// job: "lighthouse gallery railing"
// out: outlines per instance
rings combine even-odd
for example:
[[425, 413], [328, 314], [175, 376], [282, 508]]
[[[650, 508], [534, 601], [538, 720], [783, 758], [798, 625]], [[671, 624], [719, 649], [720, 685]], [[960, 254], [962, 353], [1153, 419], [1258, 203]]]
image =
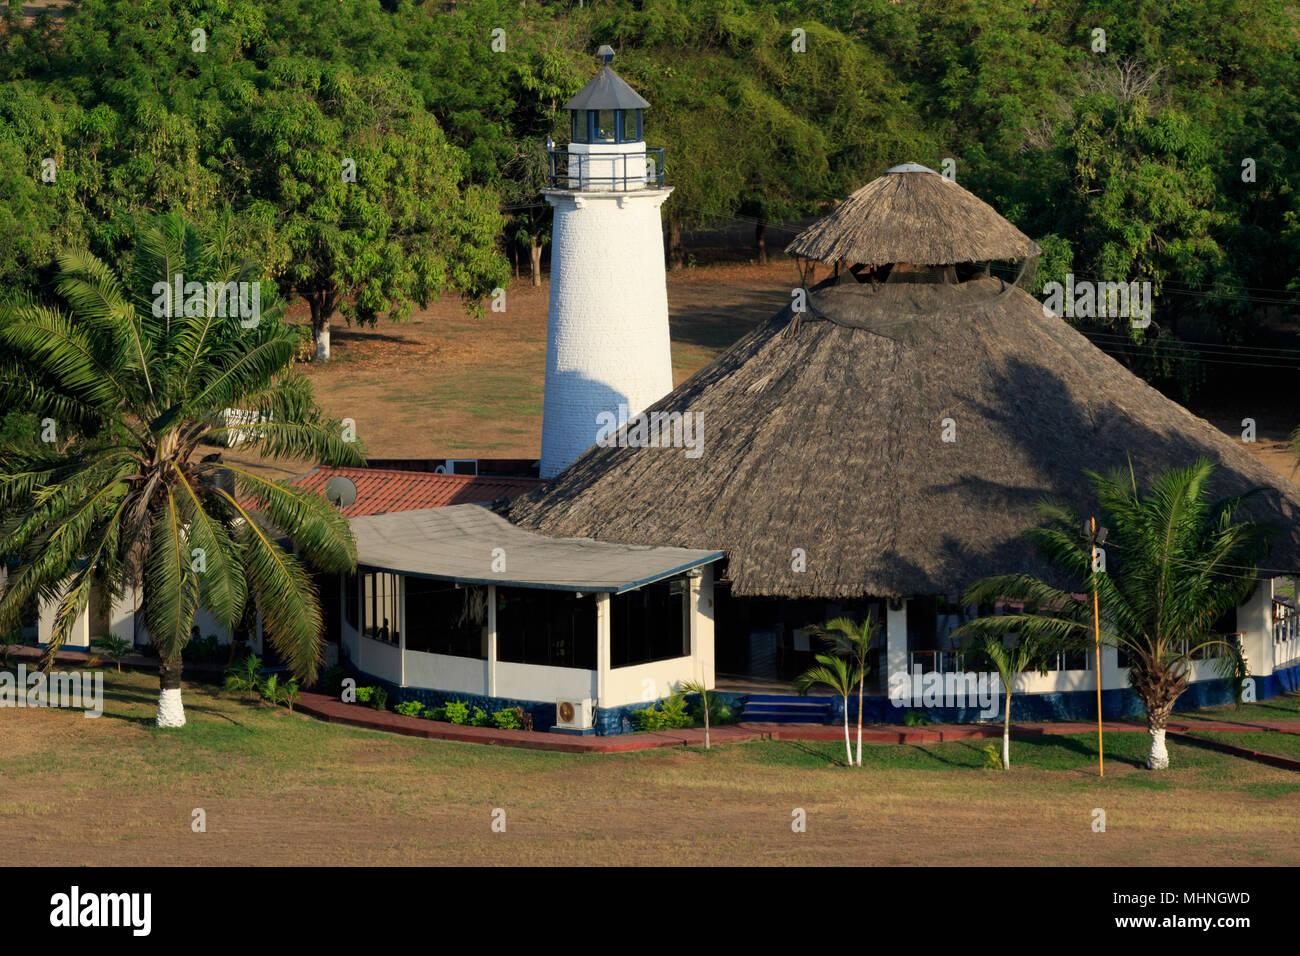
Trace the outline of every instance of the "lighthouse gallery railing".
[[584, 191], [624, 191], [663, 187], [665, 183], [664, 147], [652, 147], [640, 152], [595, 153], [571, 153], [566, 149], [552, 149], [548, 151], [550, 168], [548, 186], [553, 189]]

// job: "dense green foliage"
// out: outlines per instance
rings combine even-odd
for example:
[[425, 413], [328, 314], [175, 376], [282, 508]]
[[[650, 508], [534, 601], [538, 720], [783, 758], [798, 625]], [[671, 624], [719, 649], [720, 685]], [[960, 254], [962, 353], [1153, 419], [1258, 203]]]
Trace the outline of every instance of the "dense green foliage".
[[[761, 223], [812, 213], [900, 161], [955, 165], [956, 177], [1045, 246], [1038, 278], [1150, 279], [1160, 300], [1154, 326], [1093, 329], [1147, 378], [1193, 388], [1205, 371], [1174, 340], [1249, 343], [1270, 309], [1295, 302], [1283, 289], [1300, 290], [1300, 17], [1289, 0], [1089, 0], [1075, 3], [962, 0], [589, 0], [584, 5], [523, 0], [460, 3], [294, 0], [83, 0], [66, 23], [21, 26], [11, 11], [0, 39], [0, 287], [38, 288], [51, 279], [55, 254], [81, 245], [118, 266], [146, 212], [177, 211], [204, 227], [228, 213], [231, 248], [267, 264], [285, 296], [305, 298], [319, 327], [336, 309], [353, 322], [403, 314], [446, 291], [477, 301], [505, 278], [506, 253], [528, 249], [537, 269], [551, 211], [537, 194], [546, 174], [545, 139], [567, 140], [562, 103], [592, 75], [597, 44], [614, 45], [619, 72], [651, 101], [646, 138], [665, 149], [673, 194], [665, 208], [671, 261], [681, 263], [680, 228], [741, 215]], [[339, 176], [344, 158], [357, 161], [355, 184]], [[55, 182], [40, 178], [44, 158], [54, 160]], [[197, 28], [207, 30], [205, 52], [193, 50]]]

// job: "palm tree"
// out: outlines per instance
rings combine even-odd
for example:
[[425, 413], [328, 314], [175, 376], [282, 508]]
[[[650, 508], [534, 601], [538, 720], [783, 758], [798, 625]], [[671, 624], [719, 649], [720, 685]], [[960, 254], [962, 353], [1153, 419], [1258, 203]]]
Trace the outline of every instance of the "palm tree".
[[1016, 683], [1022, 674], [1032, 666], [1045, 674], [1049, 668], [1049, 661], [1056, 648], [1051, 640], [1031, 629], [1020, 634], [1010, 647], [1003, 640], [1004, 635], [993, 630], [981, 632], [989, 621], [997, 622], [1000, 618], [982, 618], [964, 625], [955, 633], [959, 635], [968, 629], [977, 635], [968, 652], [968, 662], [972, 656], [985, 656], [997, 671], [1004, 691], [1005, 701], [1002, 765], [1004, 770], [1010, 769], [1009, 748], [1009, 731], [1012, 699]]
[[677, 687], [677, 693], [686, 694], [697, 694], [701, 697], [705, 728], [705, 749], [710, 750], [710, 721], [708, 695], [707, 689], [702, 681], [680, 681]]
[[848, 712], [848, 703], [854, 688], [860, 684], [862, 677], [860, 670], [856, 665], [851, 665], [843, 658], [830, 655], [818, 654], [815, 658], [819, 663], [811, 667], [795, 679], [795, 686], [801, 696], [806, 696], [812, 688], [821, 685], [827, 686], [840, 695], [844, 703], [844, 735], [846, 750], [846, 759], [849, 766], [853, 766], [853, 755], [850, 743]]
[[817, 630], [817, 634], [834, 642], [836, 653], [853, 661], [859, 672], [856, 755], [856, 765], [862, 766], [862, 731], [865, 678], [869, 670], [868, 658], [872, 643], [879, 626], [869, 612], [863, 622], [859, 623], [848, 617], [835, 618]]
[[[1147, 768], [1168, 768], [1164, 729], [1176, 700], [1186, 687], [1194, 657], [1213, 655], [1220, 674], [1233, 681], [1239, 695], [1246, 671], [1239, 642], [1211, 634], [1215, 621], [1247, 599], [1256, 584], [1256, 563], [1267, 553], [1272, 527], [1238, 518], [1244, 501], [1259, 489], [1218, 501], [1210, 496], [1214, 466], [1203, 459], [1186, 468], [1174, 468], [1155, 477], [1144, 494], [1139, 488], [1132, 468], [1103, 475], [1089, 472], [1103, 517], [1110, 530], [1105, 570], [1094, 562], [1090, 535], [1084, 533], [1082, 518], [1060, 502], [1045, 501], [1038, 507], [1045, 526], [1028, 532], [1041, 551], [1082, 592], [1098, 592], [1102, 640], [1125, 651], [1130, 659], [1129, 682], [1144, 705], [1151, 740]], [[1021, 574], [985, 579], [965, 593], [966, 601], [989, 603], [1001, 597], [1025, 603], [1024, 612], [981, 619], [980, 631], [1001, 635], [1014, 632], [1058, 646], [1092, 646], [1092, 601], [1080, 601], [1069, 591]]]
[[[48, 670], [98, 580], [109, 601], [138, 588], [145, 624], [160, 656], [158, 726], [182, 726], [181, 653], [200, 605], [228, 629], [238, 621], [249, 599], [255, 602], [272, 645], [301, 678], [313, 679], [319, 659], [320, 608], [302, 559], [279, 540], [285, 537], [317, 570], [330, 571], [355, 568], [355, 550], [346, 521], [324, 499], [201, 451], [204, 439], [239, 437], [243, 448], [270, 458], [363, 464], [363, 450], [316, 408], [308, 382], [291, 370], [298, 336], [281, 318], [282, 305], [267, 294], [260, 317], [214, 315], [213, 296], [185, 294], [184, 308], [172, 308], [167, 291], [179, 274], [183, 283], [245, 282], [249, 300], [259, 287], [253, 265], [229, 263], [219, 243], [205, 245], [194, 229], [176, 217], [161, 217], [141, 234], [124, 280], [84, 251], [60, 256], [57, 288], [68, 312], [25, 297], [0, 312], [0, 403], [29, 408], [53, 428], [56, 440], [31, 451], [5, 447], [0, 482], [0, 552], [19, 556], [22, 564], [0, 599], [0, 629], [12, 626], [31, 597], [58, 602], [53, 629], [42, 663]], [[230, 421], [227, 409], [255, 411], [257, 422]]]

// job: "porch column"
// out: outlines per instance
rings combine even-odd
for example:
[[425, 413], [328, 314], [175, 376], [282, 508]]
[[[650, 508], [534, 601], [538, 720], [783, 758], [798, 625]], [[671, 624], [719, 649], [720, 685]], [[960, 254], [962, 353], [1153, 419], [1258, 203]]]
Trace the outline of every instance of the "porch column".
[[1273, 615], [1274, 579], [1266, 578], [1259, 581], [1254, 591], [1238, 609], [1237, 614], [1238, 630], [1242, 632], [1242, 643], [1250, 675], [1258, 678], [1273, 674], [1274, 656], [1274, 634]]
[[611, 612], [611, 596], [607, 591], [596, 594], [596, 618], [597, 630], [596, 634], [597, 680], [597, 707], [602, 706], [607, 696], [607, 689], [610, 670], [610, 634]]
[[906, 598], [897, 599], [899, 606], [895, 611], [895, 598], [886, 602], [886, 689], [889, 681], [895, 675], [908, 675], [908, 656]]
[[[59, 600], [54, 601], [38, 600], [38, 641], [42, 644], [48, 644], [52, 638], [60, 604], [68, 589], [64, 588]], [[65, 649], [84, 649], [90, 646], [89, 609], [89, 601], [72, 624], [64, 644]]]
[[690, 633], [692, 654], [698, 666], [700, 680], [707, 689], [713, 689], [715, 681], [715, 629], [713, 593], [713, 576], [712, 565], [705, 565], [697, 577], [688, 576], [687, 580], [690, 588]]
[[406, 575], [395, 575], [398, 589], [398, 612], [396, 625], [398, 630], [399, 662], [399, 686], [406, 687], [406, 634], [408, 626], [406, 611]]
[[487, 696], [496, 697], [496, 678], [498, 651], [496, 586], [489, 583], [487, 594], [487, 615], [488, 643], [486, 664], [487, 672]]

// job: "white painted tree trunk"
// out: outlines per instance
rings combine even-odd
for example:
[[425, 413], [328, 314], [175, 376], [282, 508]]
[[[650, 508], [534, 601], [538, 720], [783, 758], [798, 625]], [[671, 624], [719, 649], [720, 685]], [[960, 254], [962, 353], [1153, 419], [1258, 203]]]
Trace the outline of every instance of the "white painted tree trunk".
[[847, 698], [845, 702], [844, 725], [844, 734], [846, 749], [846, 759], [849, 766], [854, 765], [850, 736], [847, 702]]
[[1009, 754], [1009, 732], [1004, 731], [1003, 739], [1002, 760], [1004, 770], [1009, 769], [1010, 765]]
[[857, 724], [856, 757], [856, 763], [858, 767], [862, 766], [862, 725], [863, 715], [862, 711], [863, 695], [863, 686], [860, 682], [859, 689]]
[[315, 361], [328, 361], [330, 357], [330, 328], [327, 320], [323, 327], [314, 331], [315, 339]]
[[1149, 728], [1149, 733], [1151, 737], [1151, 743], [1146, 767], [1151, 770], [1160, 770], [1169, 768], [1169, 758], [1165, 740], [1166, 732], [1164, 728]]
[[160, 690], [156, 721], [157, 727], [181, 727], [185, 725], [186, 721], [182, 700], [181, 690], [177, 688]]

